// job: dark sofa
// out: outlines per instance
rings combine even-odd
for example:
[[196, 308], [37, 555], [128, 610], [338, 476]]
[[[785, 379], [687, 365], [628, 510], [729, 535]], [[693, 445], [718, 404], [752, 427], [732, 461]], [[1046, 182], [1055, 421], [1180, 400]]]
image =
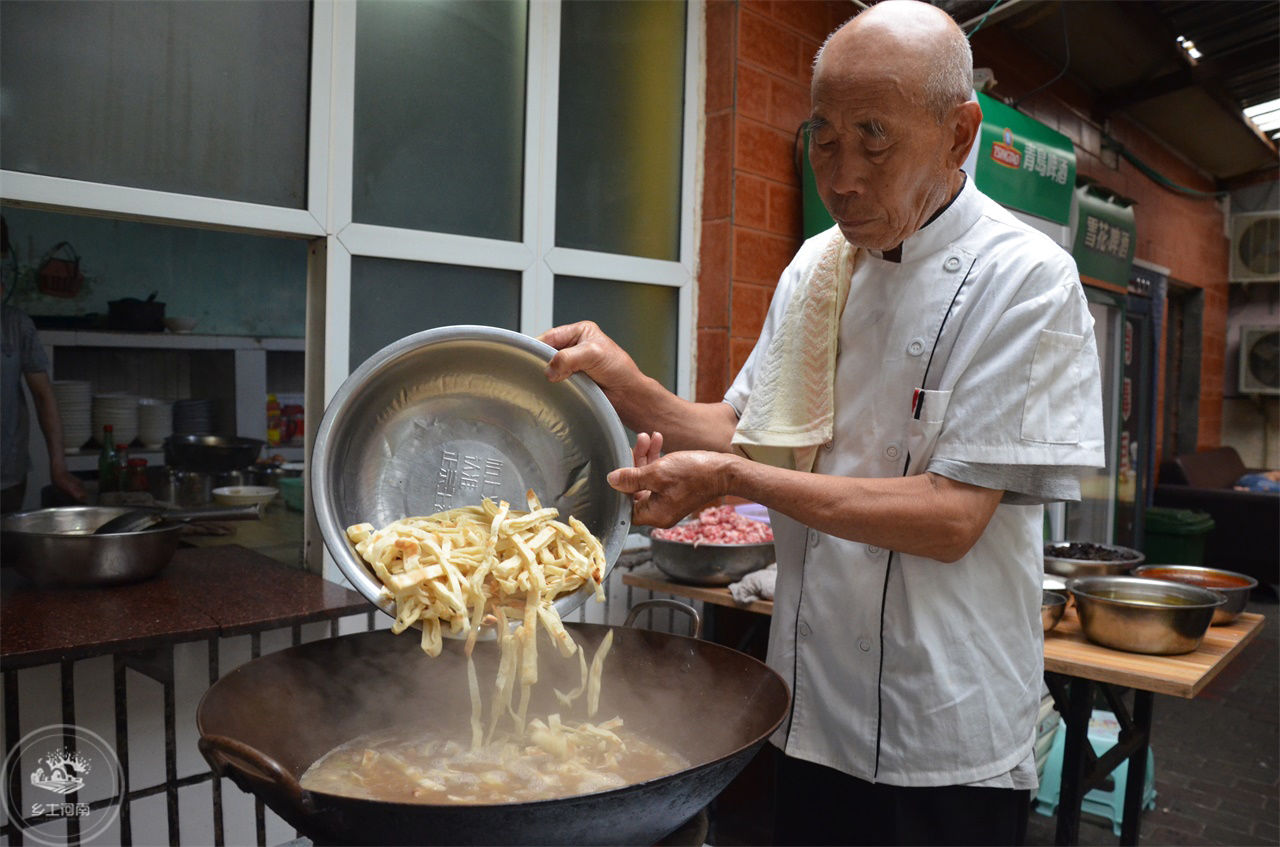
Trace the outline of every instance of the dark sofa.
[[1154, 505], [1209, 513], [1216, 525], [1205, 541], [1205, 564], [1251, 575], [1262, 583], [1274, 586], [1280, 584], [1280, 495], [1234, 490], [1233, 483], [1249, 471], [1233, 447], [1222, 447], [1191, 454], [1181, 455], [1162, 463], [1154, 493]]

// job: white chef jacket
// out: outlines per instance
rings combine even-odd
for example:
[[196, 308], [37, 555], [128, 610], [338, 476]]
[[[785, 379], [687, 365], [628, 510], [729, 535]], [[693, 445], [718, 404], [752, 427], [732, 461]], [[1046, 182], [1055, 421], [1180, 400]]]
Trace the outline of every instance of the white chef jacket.
[[[767, 663], [789, 682], [793, 695], [792, 710], [772, 740], [789, 755], [822, 764], [866, 780], [909, 786], [963, 785], [1005, 775], [1031, 755], [1044, 671], [1041, 618], [1043, 505], [999, 504], [984, 533], [966, 556], [951, 565], [826, 535], [776, 512], [771, 514], [778, 566]], [[889, 477], [923, 473], [934, 458], [956, 462], [1079, 468], [1104, 465], [1099, 365], [1090, 315], [1073, 259], [1045, 236], [1021, 223], [967, 181], [949, 208], [903, 243], [900, 263], [873, 254], [857, 263], [839, 328], [833, 440], [819, 452], [814, 473], [855, 477]], [[740, 411], [746, 406], [758, 357], [782, 319], [790, 294], [820, 256], [830, 232], [808, 239], [782, 275], [758, 343], [724, 399]]]

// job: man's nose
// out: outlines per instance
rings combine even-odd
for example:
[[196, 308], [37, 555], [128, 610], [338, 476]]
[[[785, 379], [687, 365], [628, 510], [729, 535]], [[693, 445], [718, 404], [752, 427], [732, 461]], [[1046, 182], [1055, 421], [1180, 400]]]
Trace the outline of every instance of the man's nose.
[[841, 156], [831, 163], [827, 176], [827, 187], [833, 192], [840, 195], [856, 195], [863, 192], [867, 176], [867, 164], [858, 157], [852, 156]]

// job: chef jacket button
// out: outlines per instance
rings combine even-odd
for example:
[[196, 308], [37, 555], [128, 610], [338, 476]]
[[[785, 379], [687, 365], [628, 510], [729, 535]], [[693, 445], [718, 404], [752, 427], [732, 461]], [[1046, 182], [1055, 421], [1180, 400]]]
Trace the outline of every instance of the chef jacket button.
[[955, 256], [950, 256], [944, 261], [943, 265], [944, 269], [949, 272], [954, 272], [960, 269], [961, 263], [960, 259]]
[[817, 546], [819, 541], [820, 535], [818, 531], [814, 530], [810, 530], [809, 535], [809, 546], [812, 548]]
[[900, 448], [896, 443], [892, 443], [884, 448], [884, 455], [889, 459], [897, 459], [900, 455]]
[[833, 440], [827, 440], [823, 445], [823, 449], [826, 451], [830, 451], [833, 447]]
[[801, 622], [799, 625], [798, 630], [799, 635], [803, 638], [807, 638], [811, 633], [811, 629], [809, 625], [805, 622]]
[[919, 338], [911, 340], [907, 347], [908, 354], [914, 357], [920, 356], [923, 352], [925, 346], [923, 340]]
[[868, 554], [873, 557], [877, 556], [881, 553], [881, 548], [873, 545], [868, 545], [866, 549]]
[[858, 648], [864, 652], [869, 652], [871, 648], [871, 641], [867, 638], [863, 638], [858, 641]]

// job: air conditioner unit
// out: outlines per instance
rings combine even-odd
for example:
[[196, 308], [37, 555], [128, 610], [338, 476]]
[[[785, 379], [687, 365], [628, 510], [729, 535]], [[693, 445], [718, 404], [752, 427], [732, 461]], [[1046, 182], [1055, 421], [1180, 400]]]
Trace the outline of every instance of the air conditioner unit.
[[1259, 394], [1280, 395], [1280, 326], [1247, 326], [1240, 329], [1239, 391], [1243, 394]]
[[1280, 212], [1239, 213], [1231, 216], [1230, 223], [1231, 235], [1230, 280], [1234, 282], [1280, 282]]

